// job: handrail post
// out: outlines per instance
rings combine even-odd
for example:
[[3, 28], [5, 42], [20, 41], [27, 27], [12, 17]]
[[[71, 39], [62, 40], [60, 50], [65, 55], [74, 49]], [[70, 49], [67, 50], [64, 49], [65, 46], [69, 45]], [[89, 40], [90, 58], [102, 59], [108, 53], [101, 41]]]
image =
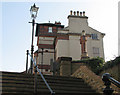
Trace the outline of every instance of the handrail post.
[[26, 63], [26, 73], [28, 73], [28, 58], [29, 50], [27, 50], [26, 56], [27, 54]]
[[110, 89], [111, 81], [109, 80], [110, 74], [109, 73], [105, 73], [104, 75], [103, 73], [102, 79], [104, 83], [105, 87], [106, 86], [103, 90], [104, 94], [107, 95], [112, 95], [112, 94], [114, 90], [111, 88]]
[[43, 75], [43, 54], [44, 50], [43, 52], [44, 48], [42, 48], [41, 59], [41, 72]]
[[35, 71], [34, 83], [34, 91], [35, 95], [37, 95], [37, 65], [36, 63], [34, 70], [35, 68], [34, 73]]
[[47, 82], [42, 74], [37, 66], [36, 62], [34, 61], [32, 56], [29, 54], [30, 58], [31, 56], [31, 62], [32, 60], [35, 66], [35, 71], [34, 84], [34, 95], [37, 95], [37, 71], [38, 71], [41, 77], [46, 85], [50, 91], [52, 95], [55, 95], [55, 91], [54, 93], [53, 90], [52, 90]]

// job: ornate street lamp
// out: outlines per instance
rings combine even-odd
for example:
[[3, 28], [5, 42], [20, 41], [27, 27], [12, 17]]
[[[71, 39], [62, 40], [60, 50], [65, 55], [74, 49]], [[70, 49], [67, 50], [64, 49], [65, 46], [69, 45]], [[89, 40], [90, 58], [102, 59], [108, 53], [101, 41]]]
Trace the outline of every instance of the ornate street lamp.
[[[34, 31], [35, 19], [37, 16], [38, 11], [39, 7], [36, 7], [35, 2], [33, 6], [31, 6], [30, 10], [32, 21], [32, 36], [31, 49], [31, 55], [33, 59], [34, 46], [33, 44], [34, 36]], [[33, 62], [31, 58], [30, 71], [31, 75], [33, 72]]]
[[36, 7], [35, 2], [33, 6], [32, 5], [30, 9], [31, 17], [31, 18], [35, 19], [37, 16], [38, 11], [39, 7]]

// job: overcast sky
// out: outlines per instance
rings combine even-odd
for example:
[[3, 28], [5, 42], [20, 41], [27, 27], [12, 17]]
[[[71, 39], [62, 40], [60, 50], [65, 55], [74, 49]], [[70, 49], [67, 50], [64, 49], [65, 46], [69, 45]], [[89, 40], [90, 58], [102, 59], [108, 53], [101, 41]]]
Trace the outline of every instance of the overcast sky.
[[[67, 16], [69, 15], [70, 11], [70, 10], [77, 11], [86, 11], [86, 16], [90, 17], [88, 19], [89, 26], [101, 32], [106, 34], [104, 38], [104, 44], [105, 60], [107, 61], [115, 58], [115, 56], [118, 56], [118, 1], [120, 0], [70, 0], [69, 2], [66, 0], [57, 1], [53, 0], [48, 2], [48, 0], [33, 2], [27, 2], [27, 0], [23, 0], [23, 2], [16, 2], [14, 1], [10, 2], [6, 1], [1, 1], [0, 4], [0, 10], [1, 14], [0, 21], [3, 21], [0, 23], [1, 25], [0, 34], [1, 48], [0, 52], [2, 52], [0, 55], [2, 60], [0, 64], [2, 67], [0, 70], [9, 71], [20, 72], [25, 70], [26, 58], [26, 50], [29, 49], [30, 51], [31, 41], [31, 29], [32, 31], [31, 24], [27, 22], [31, 22], [30, 11], [29, 12], [30, 8], [35, 2], [39, 8], [38, 15], [36, 19], [36, 23], [49, 22], [53, 23], [56, 21], [60, 21], [63, 25], [67, 26], [68, 25], [68, 21]], [[34, 39], [34, 42], [35, 50], [37, 50], [36, 39]]]

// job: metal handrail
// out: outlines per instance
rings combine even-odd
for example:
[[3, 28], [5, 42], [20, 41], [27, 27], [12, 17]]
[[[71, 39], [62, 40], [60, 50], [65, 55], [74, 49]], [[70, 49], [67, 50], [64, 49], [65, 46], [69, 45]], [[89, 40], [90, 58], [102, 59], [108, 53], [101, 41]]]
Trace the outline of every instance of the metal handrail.
[[109, 80], [115, 85], [120, 88], [120, 82], [119, 82], [113, 78], [111, 76], [109, 73], [104, 73], [106, 74], [103, 74], [102, 78], [104, 79], [102, 80], [108, 79]]
[[111, 77], [109, 77], [109, 78], [113, 84], [120, 88], [120, 82], [119, 82], [113, 78]]
[[106, 88], [104, 88], [103, 92], [107, 95], [112, 95], [112, 94], [114, 90], [111, 88], [110, 87], [111, 83], [112, 83], [118, 87], [120, 88], [120, 82], [119, 82], [113, 78], [111, 76], [109, 73], [106, 73], [102, 75], [102, 79], [104, 83], [104, 86], [105, 84]]
[[34, 61], [32, 57], [29, 52], [28, 54], [31, 58], [31, 60], [32, 60], [34, 64], [37, 69], [37, 70], [39, 73], [44, 82], [51, 93], [53, 95], [55, 95], [55, 93], [51, 88], [45, 79], [43, 75], [40, 71], [39, 68], [38, 68], [36, 63], [35, 60]]

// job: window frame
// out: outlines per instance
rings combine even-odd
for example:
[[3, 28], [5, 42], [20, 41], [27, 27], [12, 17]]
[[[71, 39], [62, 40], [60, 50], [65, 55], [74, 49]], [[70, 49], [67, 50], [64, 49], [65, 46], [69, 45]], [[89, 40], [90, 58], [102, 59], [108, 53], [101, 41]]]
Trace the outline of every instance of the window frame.
[[98, 47], [93, 47], [93, 53], [94, 57], [100, 56], [100, 48]]
[[94, 40], [98, 40], [98, 34], [94, 33], [92, 34], [91, 35], [91, 39]]
[[50, 33], [54, 32], [53, 31], [52, 27], [48, 27], [48, 32]]

